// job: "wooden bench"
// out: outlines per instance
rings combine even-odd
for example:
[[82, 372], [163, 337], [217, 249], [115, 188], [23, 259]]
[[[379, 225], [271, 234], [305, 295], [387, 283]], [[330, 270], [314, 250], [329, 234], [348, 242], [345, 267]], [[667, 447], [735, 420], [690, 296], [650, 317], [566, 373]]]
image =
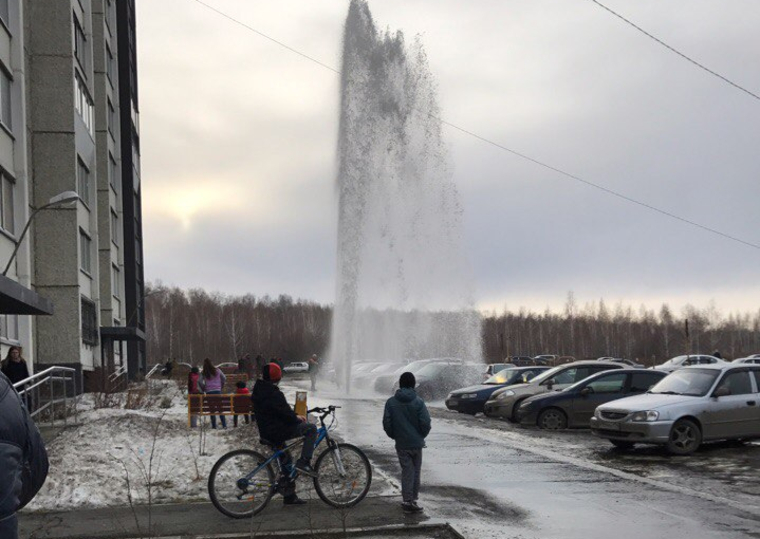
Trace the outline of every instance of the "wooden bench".
[[253, 404], [250, 395], [240, 394], [190, 394], [188, 397], [188, 426], [191, 426], [191, 418], [194, 416], [210, 416], [215, 415], [232, 416], [237, 416], [254, 415]]

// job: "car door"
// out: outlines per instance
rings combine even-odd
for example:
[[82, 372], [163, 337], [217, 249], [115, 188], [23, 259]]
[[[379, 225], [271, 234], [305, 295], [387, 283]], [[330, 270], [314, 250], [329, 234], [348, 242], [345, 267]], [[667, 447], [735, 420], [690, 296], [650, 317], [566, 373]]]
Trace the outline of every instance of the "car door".
[[573, 399], [572, 404], [572, 423], [576, 426], [587, 426], [591, 417], [593, 416], [596, 407], [607, 402], [624, 397], [629, 375], [625, 372], [610, 372], [602, 375], [594, 379], [576, 390], [576, 395]]
[[760, 437], [760, 368], [756, 367], [751, 367], [750, 372], [755, 383], [754, 387], [756, 404], [754, 406], [753, 417], [750, 422], [750, 435], [754, 437]]
[[704, 427], [703, 438], [708, 439], [721, 439], [738, 438], [752, 435], [753, 425], [757, 412], [759, 396], [754, 390], [753, 382], [748, 368], [740, 370], [732, 370], [724, 374], [712, 394], [723, 388], [728, 389], [729, 395], [717, 397], [712, 395], [707, 402], [707, 408], [703, 415], [700, 419]]

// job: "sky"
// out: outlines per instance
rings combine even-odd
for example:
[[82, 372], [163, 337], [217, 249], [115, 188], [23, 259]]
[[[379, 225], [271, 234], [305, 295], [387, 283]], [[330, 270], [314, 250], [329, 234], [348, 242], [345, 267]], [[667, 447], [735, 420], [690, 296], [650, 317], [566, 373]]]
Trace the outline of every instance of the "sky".
[[[496, 143], [640, 201], [755, 244], [760, 244], [760, 101], [695, 67], [588, 0], [383, 0], [369, 3], [378, 27], [421, 37], [436, 79], [443, 119]], [[337, 209], [335, 191], [339, 76], [191, 0], [138, 1], [138, 48], [146, 279], [187, 288], [198, 287], [231, 294], [287, 295], [331, 304], [335, 297]], [[482, 310], [561, 309], [570, 290], [579, 304], [598, 301], [653, 307], [715, 304], [722, 312], [755, 311], [760, 307], [760, 251], [603, 193], [447, 126], [444, 130], [464, 211], [464, 235], [477, 303]], [[760, 4], [754, 0], [603, 1], [607, 5], [672, 46], [756, 94], [760, 94]], [[327, 65], [340, 69], [341, 38], [348, 0], [202, 0], [231, 17]]]

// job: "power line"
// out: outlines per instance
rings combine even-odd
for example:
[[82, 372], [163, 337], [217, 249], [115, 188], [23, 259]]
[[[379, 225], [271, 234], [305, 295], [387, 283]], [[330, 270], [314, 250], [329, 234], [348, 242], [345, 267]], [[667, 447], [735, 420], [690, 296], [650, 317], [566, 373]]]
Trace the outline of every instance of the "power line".
[[[443, 124], [497, 148], [585, 185], [670, 218], [747, 246], [760, 250], [760, 244], [753, 243], [677, 215], [652, 205], [635, 199], [624, 194], [587, 180], [505, 146], [429, 113], [429, 116], [438, 120]], [[308, 60], [313, 62], [334, 73], [341, 75], [340, 71], [278, 40], [267, 35], [200, 0], [192, 0], [240, 26]]]
[[718, 78], [739, 90], [760, 101], [760, 96], [732, 81], [726, 77], [714, 71], [666, 43], [615, 11], [603, 4], [597, 0], [588, 0], [610, 13], [669, 50], [679, 56], [706, 72]]

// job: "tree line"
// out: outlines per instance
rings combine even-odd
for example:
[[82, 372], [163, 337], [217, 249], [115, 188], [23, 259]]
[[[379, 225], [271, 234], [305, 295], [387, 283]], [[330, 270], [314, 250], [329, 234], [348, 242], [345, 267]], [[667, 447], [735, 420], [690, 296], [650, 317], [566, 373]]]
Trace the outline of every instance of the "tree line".
[[[483, 314], [481, 325], [483, 359], [490, 362], [499, 361], [510, 355], [534, 355], [546, 353], [573, 356], [578, 359], [608, 356], [637, 359], [648, 365], [660, 363], [672, 356], [688, 353], [710, 353], [718, 349], [725, 357], [734, 358], [760, 352], [760, 312], [723, 314], [712, 304], [702, 309], [689, 305], [675, 313], [666, 303], [656, 310], [642, 306], [637, 310], [620, 303], [611, 308], [603, 300], [580, 307], [571, 292], [561, 312], [546, 311], [539, 313], [525, 309]], [[312, 354], [326, 355], [329, 344], [332, 313], [331, 306], [303, 300], [295, 300], [286, 295], [257, 297], [251, 295], [233, 296], [196, 289], [186, 290], [157, 283], [147, 286], [145, 302], [148, 362], [157, 363], [172, 359], [198, 365], [207, 356], [216, 362], [235, 361], [247, 353], [267, 358], [281, 357], [286, 361], [304, 360]]]

